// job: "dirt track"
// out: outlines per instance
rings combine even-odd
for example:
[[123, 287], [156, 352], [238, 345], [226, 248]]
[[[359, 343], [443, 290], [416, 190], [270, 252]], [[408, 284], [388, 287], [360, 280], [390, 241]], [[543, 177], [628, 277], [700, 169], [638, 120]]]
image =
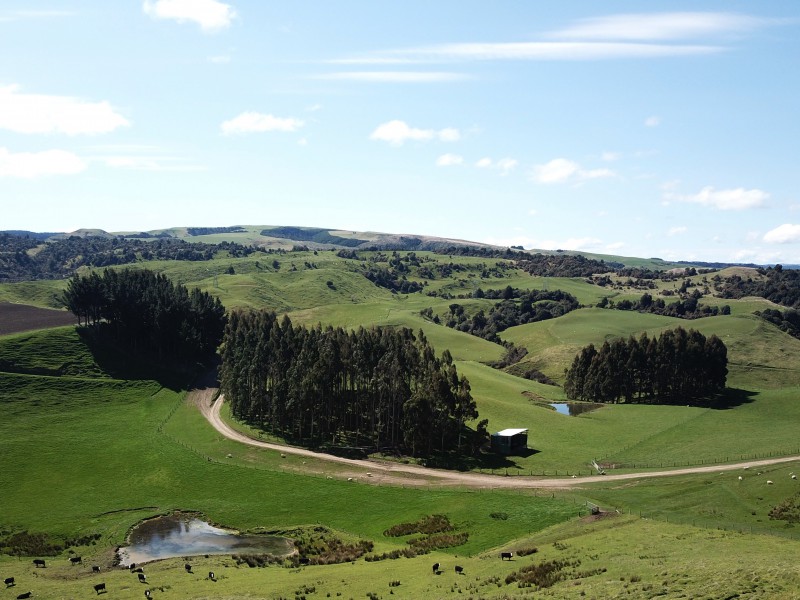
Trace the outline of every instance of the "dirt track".
[[226, 438], [251, 446], [275, 450], [284, 454], [291, 454], [348, 465], [355, 468], [353, 476], [364, 476], [368, 473], [373, 482], [412, 485], [447, 485], [487, 489], [492, 488], [537, 489], [561, 489], [578, 487], [583, 484], [704, 473], [717, 473], [737, 469], [752, 468], [796, 461], [800, 461], [800, 456], [793, 456], [728, 464], [636, 473], [616, 474], [601, 476], [584, 476], [576, 478], [548, 478], [517, 476], [510, 477], [441, 470], [418, 466], [371, 460], [349, 459], [301, 448], [270, 443], [251, 438], [230, 428], [220, 417], [220, 411], [224, 398], [220, 397], [211, 404], [218, 390], [208, 387], [190, 392], [190, 401], [197, 406], [215, 429]]

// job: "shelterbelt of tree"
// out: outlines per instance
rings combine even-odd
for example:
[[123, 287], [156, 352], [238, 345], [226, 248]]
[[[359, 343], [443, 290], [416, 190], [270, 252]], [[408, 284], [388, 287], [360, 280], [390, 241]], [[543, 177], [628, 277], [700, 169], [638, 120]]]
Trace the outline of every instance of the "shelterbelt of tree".
[[564, 388], [568, 399], [606, 403], [624, 402], [628, 403], [671, 404], [675, 403], [700, 405], [707, 404], [708, 400], [725, 389], [727, 374], [727, 346], [715, 335], [707, 337], [694, 329], [687, 331], [679, 327], [664, 332], [658, 338], [649, 338], [645, 332], [640, 338], [618, 339], [612, 342], [605, 341], [598, 351], [592, 343], [581, 350], [566, 373]]
[[226, 320], [225, 310], [218, 298], [196, 288], [189, 290], [183, 285], [173, 283], [165, 276], [151, 271], [127, 268], [122, 270], [104, 270], [102, 276], [95, 272], [85, 276], [76, 274], [69, 282], [63, 296], [65, 305], [85, 326], [102, 329], [118, 341], [138, 352], [153, 352], [160, 357], [169, 357], [173, 361], [182, 362], [207, 359], [214, 355], [220, 343]]
[[347, 331], [341, 328], [294, 326], [287, 316], [280, 319], [272, 312], [233, 312], [229, 317], [222, 346], [221, 387], [236, 417], [309, 445], [360, 446], [398, 448], [411, 455], [422, 456], [452, 448], [475, 450], [486, 440], [485, 422], [475, 433], [466, 429], [464, 424], [479, 417], [467, 379], [459, 375], [448, 350], [438, 359], [422, 331], [416, 336], [407, 328], [375, 328]]

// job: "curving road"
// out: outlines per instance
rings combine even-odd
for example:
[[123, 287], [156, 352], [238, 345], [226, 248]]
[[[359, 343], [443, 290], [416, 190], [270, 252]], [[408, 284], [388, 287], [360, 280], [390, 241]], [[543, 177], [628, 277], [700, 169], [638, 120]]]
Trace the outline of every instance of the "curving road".
[[349, 459], [306, 449], [261, 441], [247, 436], [232, 429], [219, 416], [224, 399], [221, 395], [212, 403], [216, 388], [206, 388], [192, 391], [189, 398], [200, 410], [214, 428], [226, 438], [251, 446], [275, 450], [284, 454], [292, 454], [351, 466], [356, 470], [352, 473], [356, 477], [370, 477], [376, 482], [410, 485], [451, 485], [478, 488], [553, 489], [573, 488], [588, 483], [604, 482], [705, 473], [717, 473], [728, 470], [750, 468], [800, 461], [800, 456], [792, 456], [727, 464], [684, 468], [678, 469], [574, 478], [545, 478], [521, 476], [506, 477], [502, 476], [441, 470], [419, 466], [372, 460]]

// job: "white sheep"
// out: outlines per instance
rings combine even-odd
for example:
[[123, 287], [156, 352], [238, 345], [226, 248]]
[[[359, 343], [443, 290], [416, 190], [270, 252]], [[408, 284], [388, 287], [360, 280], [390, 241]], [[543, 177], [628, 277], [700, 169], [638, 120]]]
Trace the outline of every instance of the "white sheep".
[[797, 478], [797, 476], [793, 474], [792, 473], [791, 478], [794, 480], [798, 479]]
[[773, 483], [773, 481], [771, 480], [767, 480], [767, 482], [765, 482], [769, 485], [772, 485]]
[[739, 481], [742, 481], [743, 479], [742, 475], [741, 477], [740, 475], [738, 478]]

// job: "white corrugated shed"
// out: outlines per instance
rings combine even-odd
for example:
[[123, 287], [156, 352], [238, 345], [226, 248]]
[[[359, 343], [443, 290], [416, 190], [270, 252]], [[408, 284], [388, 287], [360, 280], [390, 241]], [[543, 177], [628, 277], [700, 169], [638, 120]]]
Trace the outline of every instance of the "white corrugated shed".
[[495, 435], [506, 437], [510, 437], [516, 435], [527, 432], [527, 429], [516, 429], [510, 428], [512, 429], [507, 429], [497, 432]]

